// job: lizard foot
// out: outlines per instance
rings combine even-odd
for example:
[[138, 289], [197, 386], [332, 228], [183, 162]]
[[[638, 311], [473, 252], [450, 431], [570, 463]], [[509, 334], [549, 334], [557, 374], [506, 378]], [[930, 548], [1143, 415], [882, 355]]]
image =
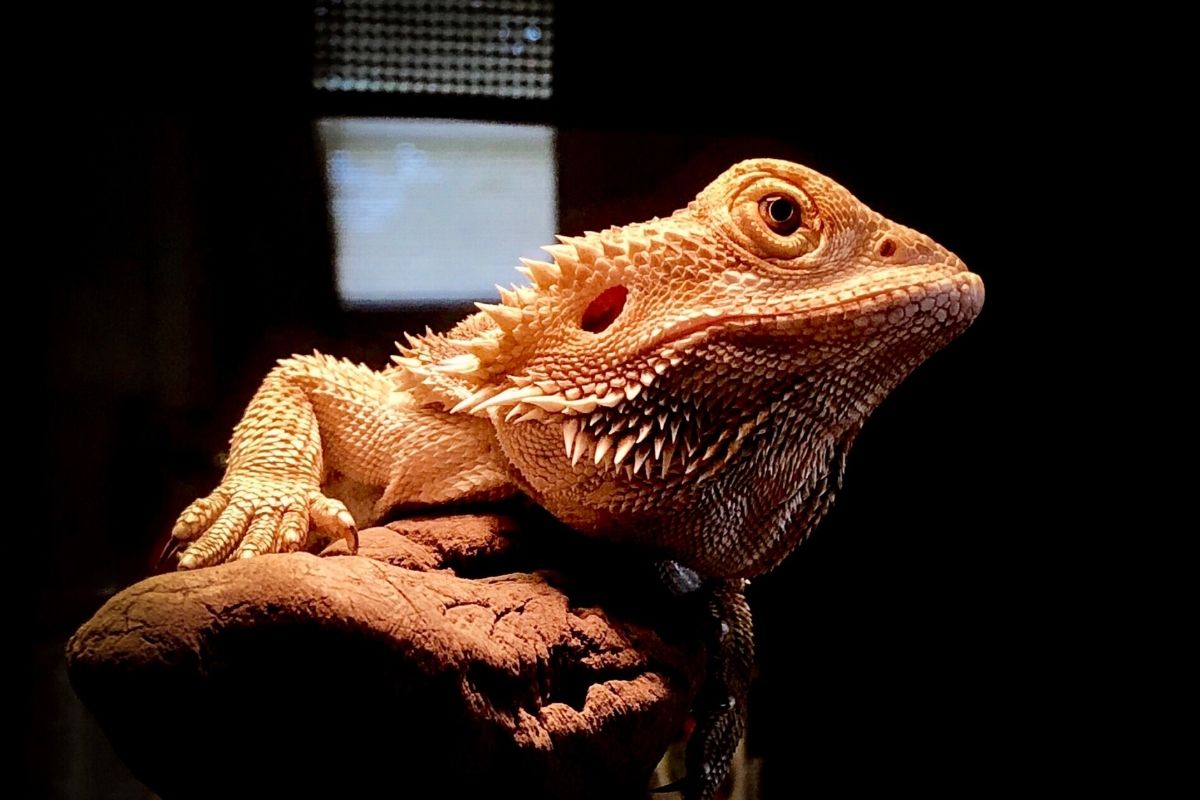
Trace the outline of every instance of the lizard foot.
[[231, 485], [224, 483], [209, 495], [194, 502], [181, 514], [172, 531], [172, 543], [178, 546], [189, 543], [177, 562], [180, 569], [190, 569], [268, 553], [293, 551], [305, 546], [311, 527], [331, 537], [346, 540], [352, 552], [357, 550], [357, 530], [354, 518], [340, 501], [327, 497], [317, 489], [286, 488], [259, 483], [237, 482]]

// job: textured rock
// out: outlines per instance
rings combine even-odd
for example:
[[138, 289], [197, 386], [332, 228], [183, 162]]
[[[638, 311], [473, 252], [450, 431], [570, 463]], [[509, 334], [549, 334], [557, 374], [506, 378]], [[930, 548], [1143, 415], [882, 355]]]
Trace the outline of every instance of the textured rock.
[[72, 637], [67, 650], [72, 682], [136, 775], [165, 797], [257, 792], [305, 794], [435, 791], [453, 796], [518, 791], [523, 797], [642, 797], [651, 769], [680, 728], [704, 662], [697, 646], [666, 641], [654, 630], [688, 630], [686, 620], [661, 614], [652, 620], [631, 611], [627, 596], [618, 613], [595, 604], [605, 591], [598, 581], [533, 571], [508, 536], [504, 517], [467, 515], [405, 522], [363, 531], [359, 556], [335, 544], [320, 557], [303, 553], [265, 556], [218, 567], [151, 577], [113, 597]]

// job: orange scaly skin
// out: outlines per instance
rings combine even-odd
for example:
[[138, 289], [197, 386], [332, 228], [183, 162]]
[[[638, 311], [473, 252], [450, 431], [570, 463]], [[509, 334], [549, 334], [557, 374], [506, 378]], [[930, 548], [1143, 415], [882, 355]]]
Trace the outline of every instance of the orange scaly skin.
[[[218, 489], [183, 512], [173, 534], [190, 544], [179, 561], [183, 569], [304, 546], [310, 528], [354, 541], [355, 519], [342, 501], [356, 505], [359, 523], [369, 523], [390, 511], [523, 493], [584, 534], [629, 541], [726, 585], [771, 569], [817, 524], [840, 484], [846, 452], [866, 417], [909, 372], [965, 329], [983, 306], [983, 284], [957, 257], [927, 237], [875, 214], [835, 182], [801, 165], [763, 159], [737, 163], [673, 216], [572, 238], [548, 248], [554, 262], [524, 262], [530, 286], [501, 291], [501, 304], [485, 305], [446, 334], [410, 337], [393, 366], [380, 372], [317, 354], [286, 359], [266, 379], [234, 433], [228, 470]], [[708, 797], [728, 765], [714, 764], [689, 793]], [[721, 736], [723, 742], [741, 730], [740, 707]]]

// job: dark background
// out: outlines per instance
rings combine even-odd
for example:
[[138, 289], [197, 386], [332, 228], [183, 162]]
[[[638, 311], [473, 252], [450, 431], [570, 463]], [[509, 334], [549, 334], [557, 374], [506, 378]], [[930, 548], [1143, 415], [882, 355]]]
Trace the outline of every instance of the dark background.
[[[1079, 99], [1074, 71], [1049, 72], [1043, 60], [1043, 29], [1025, 20], [989, 19], [945, 37], [924, 20], [880, 21], [872, 31], [766, 5], [660, 18], [634, 6], [604, 5], [604, 12], [559, 8], [553, 101], [464, 104], [408, 97], [331, 101], [310, 90], [309, 8], [240, 10], [237, 19], [187, 4], [167, 18], [97, 10], [65, 42], [64, 82], [79, 99], [61, 105], [35, 137], [56, 166], [30, 201], [49, 225], [39, 241], [54, 258], [29, 265], [33, 287], [20, 298], [45, 328], [33, 327], [34, 377], [47, 386], [17, 442], [34, 438], [36, 533], [27, 533], [38, 561], [23, 592], [30, 643], [20, 698], [28, 713], [28, 777], [31, 796], [134, 797], [142, 795], [66, 685], [61, 656], [64, 638], [112, 593], [144, 576], [177, 511], [219, 479], [216, 457], [254, 388], [278, 356], [315, 348], [382, 366], [399, 331], [453, 322], [466, 308], [347, 314], [335, 298], [321, 159], [311, 122], [328, 113], [523, 119], [557, 125], [561, 232], [569, 234], [673, 211], [734, 160], [765, 155], [799, 160], [839, 180], [873, 208], [949, 246], [986, 281], [988, 302], [976, 325], [901, 386], [868, 423], [851, 455], [845, 491], [831, 516], [786, 564], [752, 585], [761, 671], [752, 705], [751, 751], [765, 758], [768, 797], [786, 797], [820, 787], [965, 790], [1021, 783], [1024, 770], [1058, 758], [1055, 714], [1029, 729], [1034, 694], [1054, 687], [1042, 661], [1050, 632], [1040, 617], [1046, 529], [1028, 522], [1041, 464], [1029, 462], [1027, 443], [1040, 377], [1030, 355], [1046, 337], [1031, 315], [1030, 285], [1052, 259], [1030, 224], [1037, 211], [1025, 176], [1043, 172], [1068, 145], [1056, 120]], [[1016, 724], [1027, 732], [1017, 740], [999, 733]]]

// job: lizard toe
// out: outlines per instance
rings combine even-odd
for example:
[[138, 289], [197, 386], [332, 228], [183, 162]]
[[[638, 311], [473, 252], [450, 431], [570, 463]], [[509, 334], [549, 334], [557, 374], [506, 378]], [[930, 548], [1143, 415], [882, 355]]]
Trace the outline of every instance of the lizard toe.
[[342, 502], [315, 491], [309, 494], [309, 510], [314, 528], [315, 527], [332, 538], [345, 540], [352, 554], [357, 552], [358, 544], [357, 526], [354, 518]]
[[247, 499], [235, 497], [229, 503], [209, 529], [187, 548], [179, 562], [179, 569], [188, 569], [221, 563], [232, 554], [237, 542], [241, 540], [254, 514], [253, 504]]
[[290, 552], [298, 550], [304, 546], [309, 528], [309, 515], [307, 509], [303, 506], [293, 506], [283, 512], [279, 530], [279, 549], [283, 552]]
[[189, 505], [178, 517], [171, 534], [173, 539], [184, 541], [189, 541], [194, 539], [209, 528], [225, 509], [229, 501], [229, 495], [218, 489], [205, 497], [198, 499]]
[[276, 552], [279, 548], [282, 512], [273, 508], [268, 508], [255, 516], [248, 529], [244, 538], [238, 546], [234, 557], [238, 559], [251, 557], [267, 553]]

